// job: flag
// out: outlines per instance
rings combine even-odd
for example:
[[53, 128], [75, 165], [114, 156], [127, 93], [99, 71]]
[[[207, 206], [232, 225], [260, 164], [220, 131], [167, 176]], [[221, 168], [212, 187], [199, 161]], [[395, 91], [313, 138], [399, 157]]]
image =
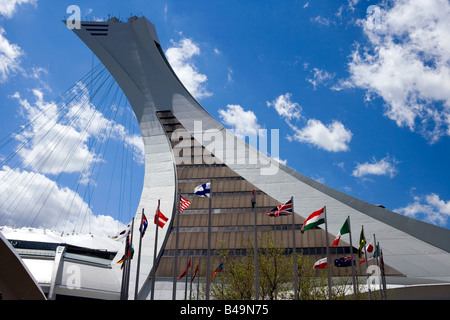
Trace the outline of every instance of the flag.
[[184, 272], [179, 276], [178, 280], [182, 279], [186, 274], [187, 272], [187, 268], [185, 268]]
[[[352, 264], [352, 260], [350, 256], [346, 257], [342, 257], [334, 260], [334, 265], [337, 267], [350, 267]], [[353, 265], [355, 265], [355, 261], [353, 258]]]
[[141, 237], [143, 237], [147, 228], [148, 224], [148, 222], [144, 213], [142, 217], [142, 222], [140, 227], [139, 230], [141, 233]]
[[341, 228], [338, 234], [331, 247], [337, 246], [339, 243], [340, 239], [343, 234], [346, 234], [350, 232], [349, 223], [349, 217], [348, 217]]
[[216, 274], [216, 273], [221, 272], [222, 272], [223, 268], [223, 263], [220, 263], [216, 268], [213, 273], [211, 278], [211, 282], [213, 280]]
[[[163, 228], [165, 224], [168, 220], [169, 219], [165, 216], [163, 214], [159, 209], [159, 206], [155, 214], [154, 223], [156, 224], [158, 219], [158, 226], [161, 228]], [[158, 217], [158, 211], [159, 213], [159, 220]]]
[[199, 269], [199, 264], [197, 264], [196, 269], [195, 267], [194, 273], [191, 279], [192, 282], [195, 278]]
[[182, 213], [184, 209], [186, 209], [191, 203], [192, 202], [188, 200], [181, 196], [180, 197], [180, 205], [179, 212]]
[[131, 229], [131, 224], [128, 224], [126, 228], [116, 234], [117, 235], [112, 236], [112, 239], [119, 240], [125, 237], [130, 233]]
[[187, 266], [184, 271], [179, 277], [178, 280], [179, 280], [185, 276], [187, 272], [188, 268], [192, 267], [191, 266], [191, 257], [188, 262]]
[[251, 197], [252, 208], [255, 208], [256, 204], [256, 192], [254, 188], [252, 191], [252, 199]]
[[[376, 251], [373, 244], [373, 240], [372, 238], [371, 242], [364, 247], [363, 246], [363, 250], [366, 252], [367, 258], [368, 260], [376, 257], [375, 255], [375, 251]], [[365, 255], [360, 262], [360, 264], [365, 261]]]
[[128, 259], [132, 259], [134, 254], [134, 250], [131, 244], [130, 240], [130, 236], [128, 234], [126, 242], [126, 247], [125, 252], [121, 259], [118, 262], [117, 260], [117, 264], [122, 264], [121, 267], [122, 270], [124, 266], [123, 262]]
[[363, 225], [362, 227], [360, 236], [359, 247], [359, 259], [361, 260], [363, 257], [363, 248], [364, 248], [366, 244], [366, 240], [364, 234]]
[[327, 259], [326, 257], [321, 259], [317, 261], [316, 261], [313, 268], [320, 269], [327, 269]]
[[210, 187], [210, 183], [208, 182], [196, 187], [194, 190], [194, 193], [199, 196], [204, 197], [210, 197], [211, 191]]
[[286, 202], [285, 203], [274, 208], [269, 212], [267, 214], [272, 217], [275, 217], [287, 215], [291, 215], [292, 213], [292, 198]]
[[303, 233], [307, 230], [315, 227], [325, 222], [325, 212], [324, 208], [314, 212], [304, 221], [301, 229], [301, 233]]

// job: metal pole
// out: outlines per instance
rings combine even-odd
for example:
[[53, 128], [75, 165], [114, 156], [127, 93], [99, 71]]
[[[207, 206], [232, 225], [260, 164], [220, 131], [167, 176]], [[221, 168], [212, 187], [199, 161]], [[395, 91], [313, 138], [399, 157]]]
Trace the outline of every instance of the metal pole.
[[325, 227], [326, 244], [327, 262], [327, 264], [328, 282], [329, 292], [329, 300], [333, 299], [332, 298], [332, 293], [331, 288], [332, 290], [331, 283], [331, 262], [329, 248], [328, 232], [327, 221], [326, 206], [324, 206]]
[[185, 283], [185, 300], [187, 300], [187, 288], [189, 272], [189, 258], [190, 260], [189, 254], [187, 258], [188, 260], [187, 264], [186, 262], [186, 266]]
[[151, 295], [151, 300], [154, 300], [155, 283], [156, 269], [156, 262], [157, 248], [158, 232], [159, 224], [160, 204], [160, 199], [158, 199], [158, 205], [156, 213], [156, 220], [155, 227], [156, 225], [155, 239], [154, 252], [154, 256], [152, 270], [152, 274]]
[[253, 209], [254, 213], [254, 258], [255, 278], [255, 300], [259, 300], [259, 288], [258, 269], [258, 250], [257, 229], [257, 213], [256, 206], [257, 208], [256, 202], [257, 192], [255, 189], [254, 194], [254, 205]]
[[[142, 233], [143, 229], [141, 229], [140, 233], [140, 238], [139, 242], [137, 268], [136, 275], [135, 292], [134, 299], [137, 300], [138, 294], [139, 279], [140, 267], [141, 252], [142, 238]], [[142, 222], [143, 224], [144, 211], [144, 207], [142, 210], [142, 214], [141, 218], [140, 227], [141, 228], [143, 227]]]
[[[365, 261], [366, 269], [366, 281], [368, 290], [369, 300], [371, 300], [371, 294], [370, 285], [368, 281], [367, 272], [368, 267], [367, 254], [367, 249], [366, 251], [367, 245], [367, 239], [365, 239], [365, 243], [363, 248], [364, 252]], [[363, 229], [363, 226], [362, 227]]]
[[354, 295], [354, 299], [357, 300], [357, 293], [356, 280], [355, 271], [353, 251], [352, 239], [351, 228], [350, 218], [348, 215], [349, 233], [350, 247], [351, 259], [352, 275], [353, 287]]
[[298, 298], [298, 276], [297, 267], [296, 250], [296, 246], [295, 227], [295, 220], [294, 203], [293, 196], [291, 197], [292, 207], [292, 226], [293, 246], [293, 256], [294, 282], [294, 295], [296, 301]]
[[[376, 259], [376, 263], [379, 270], [380, 270], [379, 261], [379, 257], [378, 246], [376, 240], [375, 234], [373, 234], [375, 247], [374, 250], [374, 256], [376, 251], [377, 254]], [[381, 271], [380, 273], [380, 277], [378, 281], [379, 281], [379, 288], [380, 300], [382, 300], [382, 295], [381, 278]]]
[[210, 299], [210, 262], [211, 240], [211, 222], [212, 216], [211, 218], [212, 212], [211, 206], [212, 204], [212, 180], [210, 180], [210, 190], [209, 203], [208, 224], [208, 240], [207, 255], [206, 278], [207, 276], [206, 283], [206, 300]]
[[180, 211], [181, 193], [181, 189], [179, 189], [178, 194], [178, 204], [177, 217], [176, 236], [175, 251], [174, 264], [173, 279], [173, 283], [172, 300], [176, 300], [176, 296], [177, 276], [177, 271], [178, 251], [179, 231], [179, 223]]

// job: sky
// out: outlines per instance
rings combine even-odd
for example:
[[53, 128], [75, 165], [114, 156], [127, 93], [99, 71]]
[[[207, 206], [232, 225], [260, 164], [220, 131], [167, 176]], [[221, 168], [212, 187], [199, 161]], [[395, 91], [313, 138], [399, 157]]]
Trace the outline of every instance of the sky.
[[[307, 176], [342, 192], [407, 216], [449, 229], [450, 225], [450, 62], [450, 3], [446, 0], [416, 0], [374, 1], [370, 0], [196, 1], [104, 1], [0, 0], [0, 201], [0, 225], [53, 228], [65, 232], [114, 232], [134, 215], [140, 198], [144, 170], [142, 144], [136, 120], [122, 95], [112, 83], [105, 95], [93, 95], [93, 80], [106, 77], [93, 54], [61, 21], [70, 16], [69, 5], [78, 5], [83, 20], [102, 21], [114, 16], [125, 21], [133, 15], [144, 16], [155, 25], [161, 45], [170, 63], [183, 83], [205, 109], [228, 128], [238, 131], [279, 130], [279, 161]], [[64, 140], [65, 144], [52, 144], [53, 139]]]

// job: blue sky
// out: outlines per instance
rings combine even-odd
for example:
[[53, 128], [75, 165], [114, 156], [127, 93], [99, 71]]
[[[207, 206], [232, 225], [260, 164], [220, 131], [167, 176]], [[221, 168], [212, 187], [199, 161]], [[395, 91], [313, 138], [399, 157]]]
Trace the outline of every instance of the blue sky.
[[[384, 205], [388, 209], [447, 228], [450, 228], [450, 171], [447, 166], [450, 160], [450, 4], [445, 0], [422, 1], [418, 0], [379, 1], [357, 0], [327, 1], [302, 0], [270, 1], [99, 1], [1, 0], [0, 5], [0, 138], [9, 137], [38, 110], [46, 110], [49, 120], [62, 104], [50, 104], [91, 71], [98, 62], [84, 44], [61, 22], [69, 5], [79, 5], [83, 19], [104, 20], [114, 16], [124, 21], [133, 15], [144, 16], [154, 23], [162, 46], [170, 62], [182, 80], [205, 109], [230, 129], [280, 129], [279, 159], [291, 168], [331, 187], [371, 203]], [[125, 103], [115, 105], [118, 116], [93, 101], [91, 112], [98, 110], [94, 122], [102, 124], [101, 132], [112, 137], [105, 152], [93, 129], [82, 135], [81, 123], [57, 123], [72, 134], [72, 138], [84, 136], [74, 153], [77, 157], [58, 173], [26, 160], [26, 156], [15, 151], [34, 129], [27, 128], [0, 148], [3, 198], [23, 193], [25, 199], [0, 210], [0, 223], [18, 226], [30, 225], [80, 230], [80, 221], [98, 227], [127, 221], [138, 204], [143, 175], [143, 167], [136, 123]], [[29, 213], [36, 196], [31, 190], [41, 190], [44, 182], [54, 196], [45, 196], [47, 213]], [[59, 213], [70, 200], [74, 207], [71, 220], [63, 219]], [[16, 154], [16, 162], [7, 162], [9, 154]], [[31, 151], [39, 147], [37, 141], [35, 145], [21, 148]], [[20, 181], [32, 181], [20, 190]], [[99, 149], [88, 149], [95, 144]], [[126, 175], [120, 168], [127, 167]]]

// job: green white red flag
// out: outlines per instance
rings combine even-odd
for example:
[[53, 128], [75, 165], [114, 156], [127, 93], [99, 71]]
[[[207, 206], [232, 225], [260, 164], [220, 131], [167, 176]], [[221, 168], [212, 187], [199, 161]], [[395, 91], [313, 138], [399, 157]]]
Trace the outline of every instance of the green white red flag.
[[325, 222], [325, 208], [323, 208], [319, 210], [314, 212], [305, 220], [301, 229], [301, 233], [303, 233], [307, 230], [315, 227]]
[[331, 247], [337, 246], [339, 243], [340, 239], [343, 234], [346, 234], [350, 232], [349, 223], [349, 218], [347, 218], [340, 230], [338, 234]]

